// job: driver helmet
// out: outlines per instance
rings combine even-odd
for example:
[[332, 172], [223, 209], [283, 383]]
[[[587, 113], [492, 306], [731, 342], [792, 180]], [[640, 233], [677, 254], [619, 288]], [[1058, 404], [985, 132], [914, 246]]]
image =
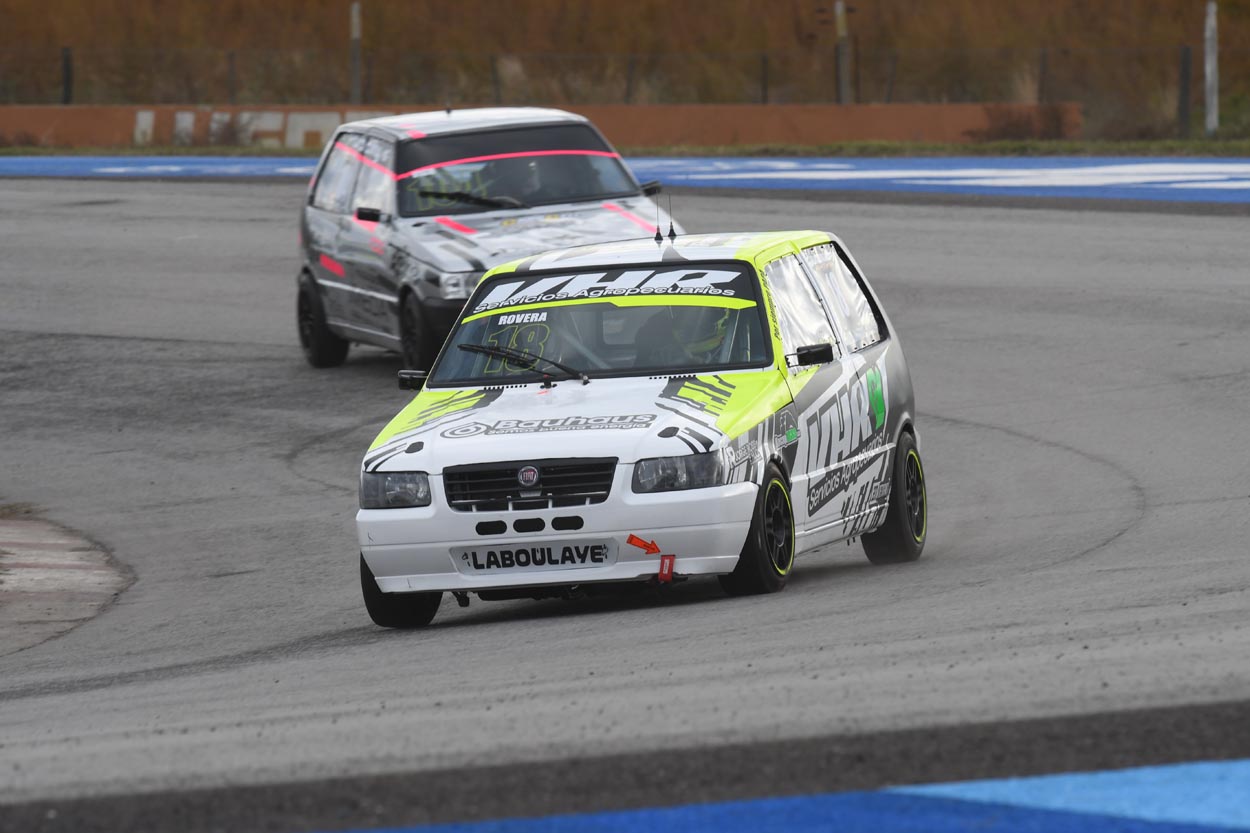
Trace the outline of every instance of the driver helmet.
[[510, 158], [491, 162], [490, 175], [494, 182], [492, 189], [492, 196], [509, 196], [525, 201], [526, 198], [539, 192], [543, 185], [536, 159], [518, 158]]
[[676, 307], [671, 309], [673, 335], [688, 353], [694, 356], [708, 356], [721, 347], [726, 337], [731, 310], [727, 308], [715, 307]]

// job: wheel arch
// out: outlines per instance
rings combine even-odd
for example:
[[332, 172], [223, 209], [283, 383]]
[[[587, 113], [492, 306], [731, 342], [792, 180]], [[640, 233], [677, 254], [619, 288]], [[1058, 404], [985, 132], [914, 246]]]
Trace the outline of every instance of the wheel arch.
[[319, 298], [322, 294], [322, 288], [316, 278], [309, 266], [306, 263], [300, 270], [297, 276], [297, 290], [305, 287], [309, 287], [310, 291], [315, 292]]
[[765, 468], [768, 463], [774, 463], [781, 472], [786, 482], [787, 489], [793, 489], [792, 473], [789, 468], [779, 450], [773, 449], [768, 455], [765, 460]]
[[910, 412], [906, 412], [900, 416], [897, 428], [893, 437], [893, 442], [896, 447], [903, 434], [910, 434], [918, 452], [920, 449], [920, 438], [914, 424], [914, 418]]

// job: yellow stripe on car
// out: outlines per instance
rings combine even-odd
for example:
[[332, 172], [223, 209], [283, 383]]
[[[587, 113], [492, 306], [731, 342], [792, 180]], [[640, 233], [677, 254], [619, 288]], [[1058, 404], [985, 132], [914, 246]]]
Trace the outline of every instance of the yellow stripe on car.
[[618, 307], [673, 306], [699, 306], [741, 309], [755, 306], [755, 301], [747, 299], [729, 298], [709, 296], [661, 295], [653, 294], [643, 298], [594, 298], [557, 301], [501, 307], [468, 316], [462, 319], [462, 324], [497, 314], [557, 307], [598, 303], [608, 303]]

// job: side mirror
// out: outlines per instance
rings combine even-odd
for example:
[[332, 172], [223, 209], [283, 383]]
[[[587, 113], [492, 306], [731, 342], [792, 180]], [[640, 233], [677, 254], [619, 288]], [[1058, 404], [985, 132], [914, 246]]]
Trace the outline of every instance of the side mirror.
[[820, 343], [820, 344], [801, 346], [797, 348], [795, 353], [797, 366], [808, 366], [833, 362], [834, 358], [833, 346], [829, 343]]
[[640, 189], [645, 196], [653, 196], [659, 194], [662, 190], [662, 183], [658, 180], [652, 180], [641, 184]]
[[380, 209], [361, 206], [356, 209], [355, 214], [356, 219], [368, 222], [381, 222], [383, 219], [383, 214]]
[[426, 371], [406, 370], [400, 370], [398, 373], [398, 386], [400, 390], [420, 391], [423, 387], [427, 377]]

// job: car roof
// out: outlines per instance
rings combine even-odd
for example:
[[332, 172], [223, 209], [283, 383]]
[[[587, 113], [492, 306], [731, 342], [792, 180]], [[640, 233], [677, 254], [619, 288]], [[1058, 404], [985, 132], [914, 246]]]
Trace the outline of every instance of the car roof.
[[383, 132], [402, 139], [530, 125], [560, 123], [589, 123], [585, 117], [557, 109], [530, 107], [493, 107], [495, 108], [442, 109], [435, 111], [386, 116], [351, 122], [343, 125], [341, 129], [359, 131]]
[[662, 264], [682, 261], [731, 260], [751, 261], [777, 247], [783, 252], [791, 246], [801, 248], [832, 242], [837, 239], [828, 232], [802, 230], [774, 232], [740, 232], [678, 235], [672, 242], [666, 237], [658, 245], [653, 236], [601, 244], [593, 244], [549, 251], [496, 267], [491, 274], [510, 272], [577, 267]]

